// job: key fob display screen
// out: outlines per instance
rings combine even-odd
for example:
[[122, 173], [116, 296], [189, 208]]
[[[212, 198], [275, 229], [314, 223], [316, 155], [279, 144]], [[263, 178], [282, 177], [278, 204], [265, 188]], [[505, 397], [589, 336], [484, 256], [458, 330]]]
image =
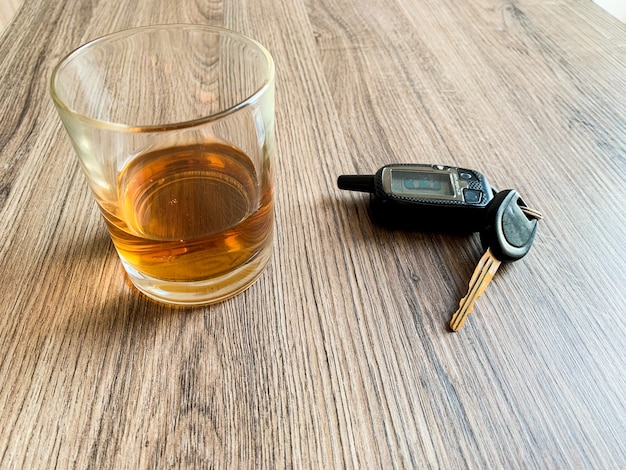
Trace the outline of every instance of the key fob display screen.
[[397, 169], [389, 169], [389, 181], [388, 186], [391, 193], [402, 196], [406, 196], [420, 198], [442, 198], [447, 199], [455, 197], [455, 193], [450, 175], [444, 174], [435, 174], [431, 172]]

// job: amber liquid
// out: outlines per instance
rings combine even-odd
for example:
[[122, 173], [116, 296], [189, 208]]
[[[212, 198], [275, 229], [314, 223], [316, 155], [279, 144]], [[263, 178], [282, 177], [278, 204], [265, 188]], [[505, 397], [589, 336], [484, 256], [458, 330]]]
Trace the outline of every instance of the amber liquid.
[[249, 261], [270, 244], [273, 225], [272, 191], [271, 178], [265, 173], [258, 178], [251, 160], [237, 148], [219, 142], [162, 149], [138, 156], [123, 169], [118, 178], [118, 207], [112, 212], [101, 207], [117, 251], [126, 263], [142, 274], [157, 279], [176, 282], [191, 282], [218, 277], [235, 270]]

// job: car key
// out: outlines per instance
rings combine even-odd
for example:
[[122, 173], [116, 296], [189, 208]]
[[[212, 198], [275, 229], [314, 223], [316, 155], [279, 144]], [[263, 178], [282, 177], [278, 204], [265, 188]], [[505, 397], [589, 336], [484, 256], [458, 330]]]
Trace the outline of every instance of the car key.
[[471, 278], [466, 296], [461, 299], [458, 310], [454, 313], [450, 322], [450, 328], [454, 331], [458, 331], [463, 325], [467, 317], [471, 312], [477, 299], [485, 290], [500, 265], [502, 261], [515, 261], [526, 255], [533, 243], [537, 230], [537, 220], [541, 218], [541, 214], [537, 211], [528, 208], [515, 190], [506, 190], [497, 194], [489, 205], [487, 215], [488, 224], [480, 233], [482, 245], [486, 250], [479, 262]]

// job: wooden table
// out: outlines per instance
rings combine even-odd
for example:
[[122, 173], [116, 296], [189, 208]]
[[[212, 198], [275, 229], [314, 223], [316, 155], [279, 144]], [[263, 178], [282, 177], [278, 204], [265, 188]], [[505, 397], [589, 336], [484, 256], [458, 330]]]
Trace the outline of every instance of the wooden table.
[[[553, 468], [626, 468], [625, 327], [626, 299], [626, 27], [588, 0], [451, 1], [388, 0], [178, 1], [27, 0], [0, 40], [0, 468]], [[140, 25], [173, 22], [217, 23], [255, 37], [272, 52], [277, 65], [276, 237], [272, 265], [246, 293], [216, 306], [184, 309], [155, 304], [130, 287], [47, 92], [50, 69], [66, 52], [101, 34]], [[446, 326], [482, 253], [478, 235], [461, 236], [388, 230], [370, 223], [366, 197], [336, 189], [336, 177], [343, 173], [369, 173], [390, 162], [441, 163], [480, 170], [500, 189], [515, 187], [529, 204], [545, 213], [534, 247], [526, 258], [501, 268], [459, 334]]]

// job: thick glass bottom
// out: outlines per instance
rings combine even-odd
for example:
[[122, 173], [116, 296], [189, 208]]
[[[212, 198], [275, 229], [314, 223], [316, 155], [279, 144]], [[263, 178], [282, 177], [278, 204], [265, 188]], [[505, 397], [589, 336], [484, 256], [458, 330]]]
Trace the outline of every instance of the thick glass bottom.
[[137, 271], [122, 258], [122, 263], [131, 281], [138, 290], [152, 299], [162, 303], [178, 305], [207, 305], [221, 302], [242, 292], [248, 288], [261, 276], [271, 257], [272, 247], [269, 243], [255, 256], [234, 270], [218, 277], [192, 282], [178, 282], [156, 279]]

